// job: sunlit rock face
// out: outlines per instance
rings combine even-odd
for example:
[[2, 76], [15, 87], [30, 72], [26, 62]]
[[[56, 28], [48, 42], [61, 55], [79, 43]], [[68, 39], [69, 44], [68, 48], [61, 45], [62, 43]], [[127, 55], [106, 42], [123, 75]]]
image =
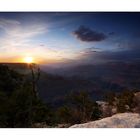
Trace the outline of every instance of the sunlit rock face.
[[121, 113], [119, 114], [113, 115], [112, 117], [108, 117], [100, 120], [95, 121], [82, 124], [77, 124], [70, 127], [71, 128], [140, 128], [140, 115], [136, 113]]

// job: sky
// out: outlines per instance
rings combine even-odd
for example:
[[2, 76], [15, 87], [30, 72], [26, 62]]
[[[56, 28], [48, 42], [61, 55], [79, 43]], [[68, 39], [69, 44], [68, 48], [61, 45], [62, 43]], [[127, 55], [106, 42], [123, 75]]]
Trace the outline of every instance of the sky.
[[84, 12], [85, 13], [79, 12], [73, 12], [69, 13], [65, 12], [28, 12], [0, 12], [0, 62], [24, 62], [24, 58], [28, 56], [33, 58], [35, 63], [46, 64], [56, 64], [63, 63], [64, 65], [68, 63], [75, 64], [91, 64], [108, 62], [117, 61], [140, 61], [140, 13], [128, 13], [90, 12], [92, 13]]

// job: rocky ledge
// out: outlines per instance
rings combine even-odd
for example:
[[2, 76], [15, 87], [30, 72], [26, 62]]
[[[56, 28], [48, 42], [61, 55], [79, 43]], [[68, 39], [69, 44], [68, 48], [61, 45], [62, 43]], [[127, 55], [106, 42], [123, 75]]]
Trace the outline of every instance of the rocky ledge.
[[82, 124], [77, 124], [70, 127], [71, 128], [140, 128], [140, 114], [134, 113], [119, 113], [121, 114], [116, 114], [110, 117], [104, 118], [100, 120], [90, 122]]

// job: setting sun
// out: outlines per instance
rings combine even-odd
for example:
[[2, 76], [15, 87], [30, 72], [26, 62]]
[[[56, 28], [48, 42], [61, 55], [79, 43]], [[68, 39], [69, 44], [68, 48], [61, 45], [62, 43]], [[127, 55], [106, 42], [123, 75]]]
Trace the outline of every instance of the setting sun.
[[28, 56], [24, 58], [24, 62], [29, 63], [33, 63], [33, 58], [29, 56]]

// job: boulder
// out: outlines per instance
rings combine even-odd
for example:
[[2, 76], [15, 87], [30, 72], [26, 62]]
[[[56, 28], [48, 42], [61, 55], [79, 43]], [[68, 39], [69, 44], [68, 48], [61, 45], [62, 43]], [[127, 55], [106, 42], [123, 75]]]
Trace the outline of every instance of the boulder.
[[116, 114], [110, 117], [105, 118], [100, 120], [90, 122], [82, 124], [77, 124], [70, 127], [71, 128], [140, 128], [140, 114], [134, 113], [119, 113], [121, 114]]

